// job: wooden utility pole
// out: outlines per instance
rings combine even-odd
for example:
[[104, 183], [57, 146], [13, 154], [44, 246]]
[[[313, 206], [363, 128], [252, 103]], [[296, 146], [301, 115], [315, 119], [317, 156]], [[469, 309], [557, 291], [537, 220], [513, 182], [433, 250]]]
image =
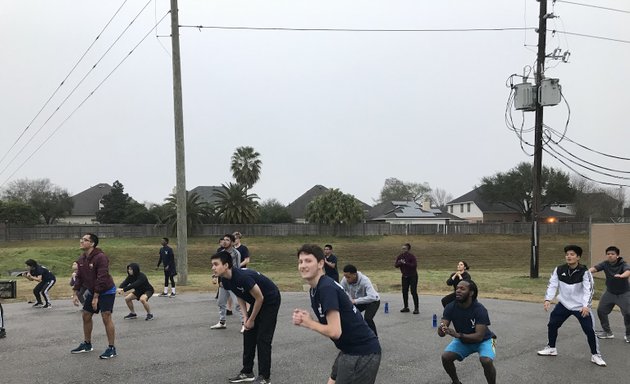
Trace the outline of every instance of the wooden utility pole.
[[174, 111], [175, 143], [176, 169], [176, 198], [177, 220], [177, 258], [178, 284], [186, 285], [188, 272], [187, 265], [187, 206], [186, 208], [187, 197], [185, 171], [185, 153], [183, 119], [183, 112], [181, 70], [179, 35], [178, 6], [177, 0], [171, 0], [171, 29], [172, 51], [173, 87]]
[[531, 248], [530, 271], [530, 278], [539, 278], [539, 230], [541, 207], [541, 193], [542, 155], [543, 107], [540, 102], [540, 89], [544, 75], [544, 71], [546, 52], [546, 46], [547, 0], [538, 0], [540, 3], [538, 35], [538, 47], [536, 69], [536, 91], [537, 95], [536, 99], [535, 120], [534, 157], [533, 174], [532, 229]]

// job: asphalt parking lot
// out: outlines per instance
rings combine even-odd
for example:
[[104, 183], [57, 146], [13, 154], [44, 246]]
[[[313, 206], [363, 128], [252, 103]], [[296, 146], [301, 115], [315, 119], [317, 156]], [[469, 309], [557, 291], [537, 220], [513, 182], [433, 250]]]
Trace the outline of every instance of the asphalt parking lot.
[[[93, 338], [94, 352], [77, 355], [69, 353], [83, 339], [80, 312], [69, 300], [56, 300], [52, 310], [35, 309], [26, 303], [4, 303], [7, 338], [0, 340], [0, 383], [127, 383], [136, 382], [158, 384], [189, 383], [227, 383], [227, 378], [240, 371], [242, 345], [238, 316], [228, 317], [228, 329], [212, 331], [208, 328], [218, 320], [217, 303], [210, 293], [185, 293], [173, 298], [152, 298], [150, 302], [156, 319], [149, 322], [143, 320], [143, 310], [137, 305], [138, 320], [122, 320], [128, 311], [121, 297], [117, 297], [114, 312], [118, 356], [110, 361], [97, 358], [107, 344], [100, 317], [95, 317]], [[591, 363], [588, 346], [577, 321], [569, 319], [561, 329], [557, 347], [560, 355], [553, 357], [539, 357], [535, 352], [546, 344], [547, 315], [539, 304], [480, 299], [489, 311], [493, 330], [498, 336], [496, 363], [498, 383], [622, 383], [630, 381], [630, 344], [623, 342], [623, 321], [618, 310], [611, 314], [611, 323], [616, 339], [601, 341], [600, 346], [608, 367], [598, 367]], [[440, 297], [420, 296], [421, 314], [399, 313], [401, 294], [383, 294], [381, 308], [375, 319], [383, 351], [383, 355], [377, 383], [451, 383], [441, 366], [440, 355], [449, 340], [437, 336], [432, 324], [432, 313], [441, 314]], [[309, 297], [305, 292], [284, 292], [273, 346], [271, 381], [275, 384], [325, 383], [337, 351], [332, 342], [317, 333], [291, 325], [291, 312], [295, 307], [309, 309]], [[463, 383], [486, 383], [476, 355], [456, 365]], [[390, 314], [383, 313], [384, 301], [389, 302]]]

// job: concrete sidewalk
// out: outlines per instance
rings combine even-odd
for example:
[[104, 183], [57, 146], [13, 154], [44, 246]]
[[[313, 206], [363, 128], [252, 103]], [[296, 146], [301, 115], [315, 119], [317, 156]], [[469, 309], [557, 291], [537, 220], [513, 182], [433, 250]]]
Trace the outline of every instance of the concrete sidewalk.
[[[0, 340], [0, 383], [127, 383], [136, 382], [156, 384], [191, 383], [224, 383], [241, 368], [242, 344], [238, 316], [228, 317], [228, 329], [212, 331], [208, 328], [218, 320], [217, 306], [212, 294], [185, 293], [173, 298], [154, 297], [150, 301], [156, 319], [146, 323], [142, 306], [135, 304], [139, 320], [122, 320], [128, 311], [121, 296], [117, 297], [114, 313], [117, 337], [118, 358], [102, 361], [97, 357], [107, 346], [100, 316], [94, 318], [93, 352], [77, 355], [69, 354], [82, 340], [81, 314], [69, 301], [55, 301], [53, 310], [35, 309], [25, 303], [4, 304], [7, 338]], [[535, 351], [545, 346], [548, 315], [539, 304], [481, 299], [489, 311], [493, 330], [498, 336], [496, 365], [499, 383], [621, 383], [629, 381], [630, 345], [623, 341], [623, 321], [619, 312], [613, 312], [610, 317], [616, 339], [600, 341], [601, 351], [609, 367], [602, 368], [591, 363], [588, 346], [577, 321], [570, 318], [561, 329], [557, 347], [560, 354], [556, 357], [538, 357]], [[383, 351], [383, 355], [377, 383], [451, 383], [441, 365], [440, 355], [450, 338], [439, 338], [432, 326], [432, 313], [441, 314], [440, 297], [420, 296], [421, 314], [399, 313], [401, 302], [400, 294], [383, 294], [380, 311], [375, 318]], [[297, 307], [310, 309], [308, 293], [284, 293], [273, 345], [272, 382], [278, 384], [325, 383], [337, 351], [331, 341], [311, 331], [291, 325], [291, 311]], [[456, 365], [461, 379], [465, 384], [486, 383], [476, 355]], [[383, 314], [384, 301], [389, 302], [390, 314]]]

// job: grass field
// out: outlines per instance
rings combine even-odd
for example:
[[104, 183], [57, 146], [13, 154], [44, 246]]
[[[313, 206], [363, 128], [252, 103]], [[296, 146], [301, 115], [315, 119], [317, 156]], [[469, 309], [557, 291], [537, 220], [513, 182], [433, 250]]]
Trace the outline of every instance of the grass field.
[[[466, 260], [471, 268], [469, 272], [480, 288], [480, 296], [530, 301], [542, 301], [548, 277], [553, 267], [564, 262], [563, 247], [570, 243], [583, 246], [585, 255], [583, 263], [588, 264], [588, 235], [570, 236], [549, 236], [541, 239], [540, 256], [540, 279], [529, 279], [530, 236], [496, 235], [425, 236], [383, 236], [336, 238], [302, 237], [254, 237], [244, 239], [253, 259], [249, 266], [271, 277], [283, 291], [300, 291], [303, 283], [297, 271], [296, 251], [302, 243], [333, 244], [340, 271], [345, 264], [352, 263], [376, 284], [380, 292], [400, 291], [400, 274], [393, 264], [402, 244], [408, 242], [412, 245], [412, 251], [419, 259], [419, 288], [421, 293], [444, 294], [451, 292], [445, 282], [459, 260]], [[51, 293], [58, 298], [70, 296], [71, 290], [68, 282], [71, 271], [70, 265], [80, 254], [77, 240], [36, 241], [0, 243], [0, 279], [9, 279], [8, 271], [22, 269], [26, 259], [33, 258], [53, 271], [59, 280]], [[117, 239], [102, 239], [99, 245], [111, 259], [111, 273], [118, 284], [124, 277], [126, 264], [137, 261], [158, 292], [163, 283], [163, 273], [155, 269], [159, 247], [159, 238]], [[210, 280], [210, 257], [218, 247], [218, 238], [189, 238], [188, 249], [189, 285], [177, 287], [181, 291], [216, 291]], [[18, 301], [32, 297], [31, 291], [34, 283], [17, 277], [18, 283]], [[596, 299], [603, 288], [603, 279], [596, 279]]]

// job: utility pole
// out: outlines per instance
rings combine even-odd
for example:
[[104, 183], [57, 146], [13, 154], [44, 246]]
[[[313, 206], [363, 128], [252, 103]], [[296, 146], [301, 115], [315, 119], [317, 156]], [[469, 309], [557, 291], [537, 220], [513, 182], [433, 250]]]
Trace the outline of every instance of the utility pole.
[[547, 0], [538, 0], [540, 3], [538, 37], [538, 45], [536, 71], [536, 92], [535, 127], [534, 150], [533, 183], [532, 225], [531, 253], [530, 266], [530, 278], [539, 278], [539, 230], [541, 205], [542, 146], [543, 116], [543, 107], [540, 101], [540, 90], [544, 74], [546, 44]]
[[186, 208], [187, 197], [185, 173], [185, 158], [182, 91], [180, 51], [179, 38], [178, 5], [177, 0], [171, 0], [171, 29], [172, 51], [173, 87], [174, 111], [175, 143], [176, 171], [176, 198], [177, 220], [177, 267], [179, 275], [178, 280], [179, 284], [186, 285], [188, 272], [187, 265], [187, 206]]

